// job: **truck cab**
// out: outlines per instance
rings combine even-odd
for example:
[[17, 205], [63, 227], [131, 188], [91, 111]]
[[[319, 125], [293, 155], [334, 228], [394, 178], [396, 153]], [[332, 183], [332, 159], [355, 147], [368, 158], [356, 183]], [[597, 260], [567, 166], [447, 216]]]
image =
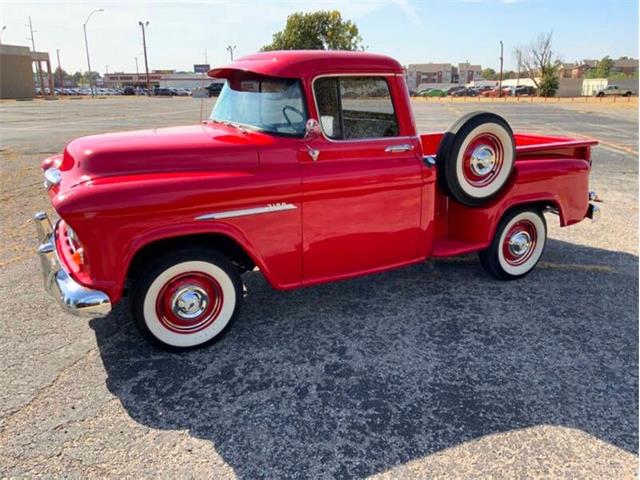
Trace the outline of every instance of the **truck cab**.
[[557, 213], [563, 227], [596, 215], [597, 208], [589, 203], [588, 176], [591, 164], [590, 149], [596, 141], [514, 133], [503, 118], [485, 111], [465, 115], [444, 132], [417, 134], [402, 66], [390, 57], [360, 52], [289, 51], [254, 54], [208, 72], [211, 77], [226, 81], [209, 119], [200, 125], [85, 137], [69, 143], [63, 154], [46, 159], [42, 165], [51, 202], [60, 220], [54, 223], [43, 213], [36, 215], [46, 289], [72, 314], [103, 316], [126, 294], [130, 296], [133, 320], [145, 337], [163, 348], [178, 349], [196, 347], [219, 338], [237, 317], [243, 297], [241, 274], [256, 267], [275, 289], [287, 290], [386, 270], [436, 257], [479, 252], [482, 266], [498, 280], [514, 280], [526, 276], [540, 259], [546, 242], [545, 210]]

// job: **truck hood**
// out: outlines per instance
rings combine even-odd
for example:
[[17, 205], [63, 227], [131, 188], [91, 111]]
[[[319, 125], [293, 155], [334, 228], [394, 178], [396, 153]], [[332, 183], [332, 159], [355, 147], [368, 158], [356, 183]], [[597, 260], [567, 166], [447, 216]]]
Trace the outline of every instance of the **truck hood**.
[[[189, 172], [205, 172], [253, 168], [259, 164], [257, 146], [266, 141], [266, 135], [256, 132], [246, 132], [229, 125], [207, 123], [198, 125], [104, 134], [84, 137], [72, 141], [66, 147], [59, 165], [62, 176], [61, 188], [66, 189], [87, 181], [105, 177], [129, 176], [147, 174]], [[43, 168], [49, 167], [44, 161]]]

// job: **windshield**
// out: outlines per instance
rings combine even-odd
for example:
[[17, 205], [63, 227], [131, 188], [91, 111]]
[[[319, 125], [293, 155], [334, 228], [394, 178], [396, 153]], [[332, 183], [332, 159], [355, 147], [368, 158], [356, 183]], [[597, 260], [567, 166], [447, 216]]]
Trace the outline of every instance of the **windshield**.
[[214, 121], [229, 122], [272, 133], [285, 135], [298, 136], [304, 135], [307, 116], [299, 80], [267, 77], [241, 73], [227, 80], [213, 109], [210, 119]]

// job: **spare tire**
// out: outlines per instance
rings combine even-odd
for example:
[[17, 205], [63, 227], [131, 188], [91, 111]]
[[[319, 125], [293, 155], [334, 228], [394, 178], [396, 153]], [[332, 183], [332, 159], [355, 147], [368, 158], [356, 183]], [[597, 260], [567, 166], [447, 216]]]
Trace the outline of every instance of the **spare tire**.
[[506, 120], [500, 116], [489, 112], [472, 112], [460, 118], [444, 135], [440, 143], [436, 158], [441, 187], [454, 199], [467, 206], [481, 206], [500, 194], [513, 173], [515, 161], [515, 141], [512, 130]]

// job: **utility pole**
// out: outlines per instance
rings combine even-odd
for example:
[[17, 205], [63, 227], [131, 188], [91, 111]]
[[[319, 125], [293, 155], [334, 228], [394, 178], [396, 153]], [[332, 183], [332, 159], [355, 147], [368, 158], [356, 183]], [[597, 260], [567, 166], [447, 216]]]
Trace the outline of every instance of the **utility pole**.
[[105, 9], [97, 9], [92, 11], [91, 11], [83, 25], [86, 52], [88, 69], [88, 76], [91, 93], [91, 96], [94, 97], [95, 95], [92, 77], [90, 62], [89, 47], [88, 48], [87, 32], [86, 28], [89, 21], [92, 15], [97, 12], [103, 12]]
[[1, 34], [4, 34], [4, 30], [5, 31], [7, 27], [6, 26], [2, 26], [2, 28], [0, 30], [0, 44], [2, 44], [1, 39]]
[[145, 28], [147, 28], [149, 24], [147, 20], [144, 24], [141, 20], [138, 23], [142, 30], [143, 45], [144, 53], [145, 67], [146, 75], [147, 95], [149, 96], [151, 95], [150, 90], [150, 85], [148, 65], [146, 42]]
[[228, 45], [226, 48], [226, 49], [230, 54], [231, 61], [235, 60], [234, 59], [234, 52], [236, 48], [236, 45]]
[[60, 49], [56, 49], [58, 67], [58, 71], [60, 84], [60, 88], [64, 91], [64, 80], [63, 73], [61, 68], [60, 55], [59, 56]]
[[[36, 63], [38, 75], [40, 84], [41, 96], [45, 97], [45, 90], [42, 71], [39, 59]], [[35, 46], [34, 35], [34, 31], [32, 25], [31, 17], [29, 15], [29, 21], [30, 37], [32, 45], [32, 52], [36, 52]]]
[[519, 49], [517, 52], [517, 64], [518, 62], [517, 69], [517, 86], [519, 86], [520, 75], [521, 65], [522, 52]]
[[501, 97], [502, 95], [502, 91], [503, 71], [503, 43], [504, 42], [500, 41], [500, 68], [499, 85], [499, 89], [498, 96]]

